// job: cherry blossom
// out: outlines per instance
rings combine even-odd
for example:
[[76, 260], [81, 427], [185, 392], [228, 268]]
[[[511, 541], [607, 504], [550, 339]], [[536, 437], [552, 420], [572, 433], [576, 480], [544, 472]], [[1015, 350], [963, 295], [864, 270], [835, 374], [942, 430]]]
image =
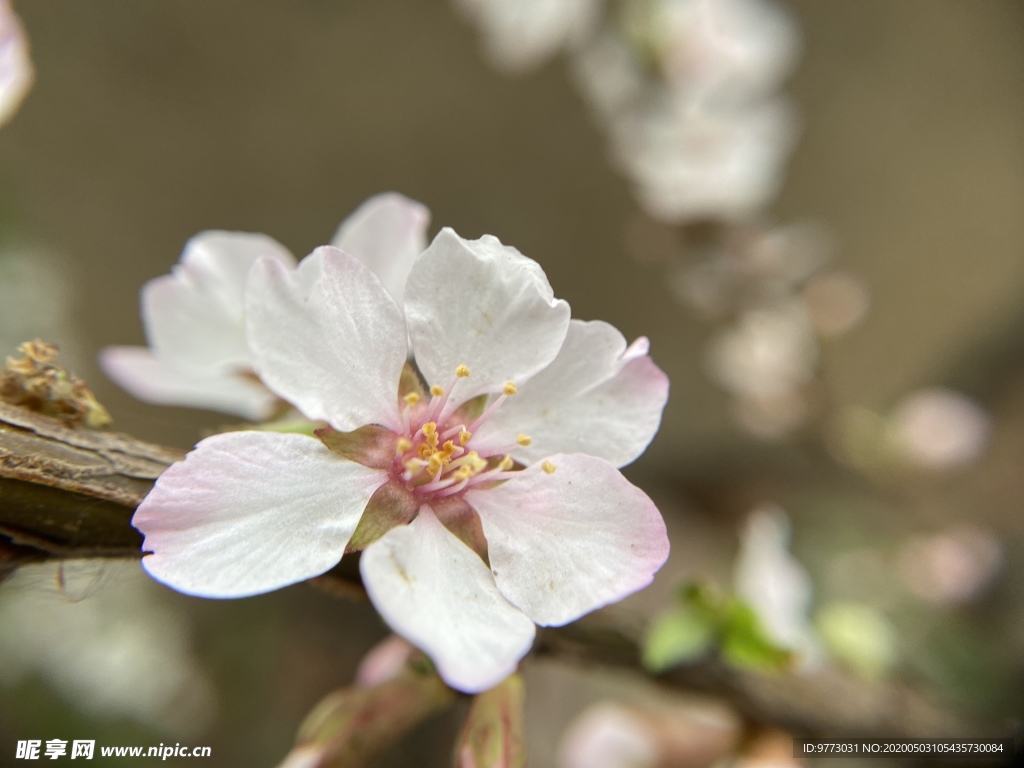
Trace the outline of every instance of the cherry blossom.
[[669, 547], [663, 520], [652, 501], [617, 470], [642, 452], [658, 428], [668, 389], [667, 378], [648, 357], [645, 338], [630, 344], [607, 323], [571, 320], [568, 304], [556, 298], [540, 266], [490, 235], [470, 242], [445, 228], [411, 266], [404, 292], [390, 291], [364, 262], [334, 247], [320, 247], [295, 268], [269, 254], [255, 262], [246, 287], [245, 319], [252, 367], [270, 389], [311, 419], [329, 423], [316, 436], [247, 431], [217, 435], [200, 442], [193, 452], [165, 472], [135, 515], [134, 523], [146, 536], [144, 566], [153, 577], [182, 592], [219, 599], [263, 593], [325, 573], [346, 553], [361, 549], [360, 571], [370, 599], [391, 628], [428, 654], [447, 684], [470, 693], [488, 689], [512, 672], [533, 643], [536, 625], [562, 625], [645, 587], [665, 561]]
[[[297, 260], [283, 245], [263, 234], [206, 230], [188, 241], [179, 263], [170, 274], [150, 281], [142, 290], [142, 311], [149, 347], [110, 347], [101, 353], [101, 363], [107, 375], [137, 398], [151, 403], [209, 408], [254, 420], [269, 418], [281, 401], [255, 374], [246, 336], [244, 313], [246, 279], [251, 267], [264, 256], [292, 268]], [[397, 194], [387, 193], [370, 198], [342, 223], [331, 243], [365, 262], [399, 301], [412, 262], [425, 246], [429, 215], [424, 206]]]

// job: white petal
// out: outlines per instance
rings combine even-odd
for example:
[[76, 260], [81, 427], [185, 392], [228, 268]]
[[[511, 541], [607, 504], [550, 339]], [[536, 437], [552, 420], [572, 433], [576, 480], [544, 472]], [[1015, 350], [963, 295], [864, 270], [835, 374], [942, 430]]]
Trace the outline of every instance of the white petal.
[[34, 78], [34, 69], [29, 56], [29, 44], [20, 20], [14, 13], [8, 1], [4, 0], [0, 5], [0, 125], [6, 123], [17, 110], [33, 84]]
[[604, 460], [581, 454], [553, 455], [549, 460], [556, 468], [550, 475], [537, 465], [524, 470], [519, 476], [491, 489], [468, 491], [465, 499], [479, 513], [488, 545], [488, 553], [494, 577], [501, 592], [539, 625], [554, 626], [565, 624], [595, 609], [617, 601], [648, 585], [667, 558], [669, 547], [664, 521], [652, 501]]
[[373, 422], [395, 429], [399, 428], [397, 397], [399, 377], [406, 360], [407, 336], [401, 310], [374, 274], [356, 258], [327, 245], [305, 258], [297, 271], [288, 271], [272, 260], [258, 262], [250, 276], [246, 310], [250, 346], [256, 370], [267, 385], [311, 419], [325, 420], [339, 430], [350, 430]]
[[166, 470], [136, 512], [132, 524], [145, 535], [144, 549], [154, 552], [143, 559], [143, 566], [156, 579], [180, 591], [204, 597], [226, 598], [259, 594], [322, 574], [338, 563], [370, 497], [387, 478], [387, 474], [341, 459], [313, 438], [300, 435], [251, 432], [221, 434], [203, 440], [185, 459]]
[[401, 304], [409, 272], [415, 260], [426, 248], [426, 230], [431, 218], [426, 206], [396, 193], [385, 193], [371, 197], [342, 222], [330, 244], [360, 259], [377, 275], [394, 298]]
[[585, 322], [573, 320], [561, 350], [551, 364], [519, 388], [519, 394], [507, 400], [474, 437], [474, 443], [485, 448], [512, 444], [518, 434], [529, 434], [532, 444], [511, 451], [515, 458], [528, 464], [539, 461], [554, 453], [579, 452], [601, 457], [616, 466], [628, 465], [642, 453], [657, 431], [668, 394], [668, 378], [646, 355], [647, 339], [639, 339], [627, 349], [625, 339], [613, 326], [599, 321]]
[[474, 241], [464, 240], [448, 227], [442, 230], [412, 268], [405, 297], [406, 316], [417, 364], [430, 385], [448, 386], [459, 364], [469, 366], [471, 377], [460, 380], [456, 397], [460, 401], [482, 393], [499, 391], [508, 380], [519, 384], [551, 363], [565, 339], [570, 312], [567, 302], [556, 300], [540, 265], [490, 235]]
[[409, 525], [395, 528], [364, 551], [360, 565], [363, 580], [373, 604], [392, 628], [430, 656], [446, 683], [465, 692], [474, 693], [489, 689], [513, 672], [518, 662], [530, 650], [535, 632], [533, 623], [501, 596], [487, 567], [481, 559], [443, 526], [429, 507], [422, 507], [419, 516]]
[[175, 367], [155, 356], [147, 347], [108, 347], [101, 351], [100, 364], [106, 374], [121, 387], [140, 400], [161, 405], [175, 405], [208, 409], [233, 414], [252, 421], [260, 421], [269, 417], [279, 402], [277, 396], [255, 379], [214, 369]]
[[252, 265], [264, 255], [283, 264], [294, 265], [294, 259], [288, 250], [265, 234], [207, 231], [194, 236], [186, 245], [179, 263], [169, 275], [151, 280], [142, 290], [142, 312], [150, 345], [159, 357], [174, 364], [241, 369], [251, 368], [246, 340], [243, 314], [246, 279]]

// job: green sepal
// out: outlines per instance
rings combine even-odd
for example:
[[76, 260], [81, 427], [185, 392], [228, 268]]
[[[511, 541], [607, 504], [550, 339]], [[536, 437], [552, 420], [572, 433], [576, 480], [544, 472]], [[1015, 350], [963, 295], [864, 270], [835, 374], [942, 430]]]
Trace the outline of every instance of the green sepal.
[[445, 527], [471, 549], [476, 552], [489, 567], [489, 561], [487, 543], [479, 516], [464, 500], [456, 497], [449, 497], [431, 503], [431, 507], [439, 520]]
[[360, 551], [376, 541], [393, 528], [409, 522], [418, 510], [419, 502], [408, 488], [398, 482], [388, 482], [377, 489], [368, 503], [346, 548], [346, 553]]
[[380, 469], [390, 469], [396, 457], [396, 435], [386, 428], [376, 425], [367, 425], [349, 432], [340, 432], [329, 426], [314, 430], [314, 434], [330, 450], [352, 461], [368, 467]]

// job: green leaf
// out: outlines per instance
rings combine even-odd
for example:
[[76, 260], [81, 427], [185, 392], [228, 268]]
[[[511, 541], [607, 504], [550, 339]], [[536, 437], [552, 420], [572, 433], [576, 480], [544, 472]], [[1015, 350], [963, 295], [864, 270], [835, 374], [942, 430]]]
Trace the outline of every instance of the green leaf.
[[721, 654], [724, 661], [736, 667], [762, 672], [771, 672], [783, 670], [789, 666], [794, 658], [792, 652], [776, 644], [767, 634], [753, 609], [743, 601], [737, 599], [732, 601], [732, 605], [721, 643]]
[[642, 662], [650, 672], [659, 673], [675, 666], [697, 659], [708, 651], [716, 639], [717, 629], [714, 622], [700, 612], [683, 608], [667, 613], [658, 618], [650, 628], [644, 643]]

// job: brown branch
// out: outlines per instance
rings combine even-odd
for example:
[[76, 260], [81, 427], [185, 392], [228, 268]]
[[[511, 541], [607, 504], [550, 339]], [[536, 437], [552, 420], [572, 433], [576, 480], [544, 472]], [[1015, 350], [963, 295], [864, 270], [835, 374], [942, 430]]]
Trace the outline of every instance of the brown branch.
[[[142, 537], [130, 524], [131, 516], [162, 470], [182, 457], [182, 452], [140, 441], [127, 435], [69, 428], [58, 420], [0, 402], [0, 578], [18, 565], [39, 560], [78, 557], [140, 557]], [[908, 688], [891, 684], [871, 684], [831, 671], [811, 676], [765, 676], [735, 671], [712, 660], [675, 669], [658, 679], [668, 686], [711, 694], [727, 700], [754, 723], [782, 727], [802, 736], [897, 737], [947, 737], [971, 732], [968, 722], [931, 706]], [[626, 668], [642, 674], [637, 636], [592, 617], [568, 627], [541, 631], [537, 651], [570, 661]], [[346, 595], [361, 592], [356, 558], [346, 557], [339, 567], [313, 581], [319, 586]]]

